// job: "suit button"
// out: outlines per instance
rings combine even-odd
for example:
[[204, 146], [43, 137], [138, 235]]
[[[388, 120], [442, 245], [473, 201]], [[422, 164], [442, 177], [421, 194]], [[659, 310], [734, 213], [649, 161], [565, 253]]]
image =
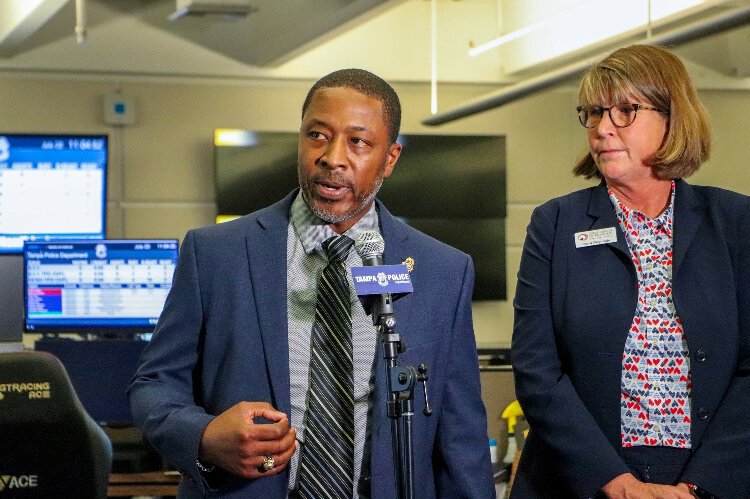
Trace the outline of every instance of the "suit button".
[[371, 476], [361, 476], [358, 485], [358, 492], [361, 497], [371, 497]]
[[706, 353], [705, 351], [701, 350], [697, 350], [695, 354], [695, 357], [698, 362], [705, 362], [706, 358], [707, 358]]
[[697, 411], [698, 418], [702, 420], [706, 420], [709, 416], [709, 412], [704, 406]]

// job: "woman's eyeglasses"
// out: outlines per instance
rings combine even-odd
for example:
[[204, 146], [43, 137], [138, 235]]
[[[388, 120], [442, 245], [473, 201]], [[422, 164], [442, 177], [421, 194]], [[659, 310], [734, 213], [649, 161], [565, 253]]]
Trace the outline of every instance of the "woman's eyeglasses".
[[650, 110], [659, 112], [669, 116], [669, 112], [655, 107], [634, 103], [622, 103], [609, 107], [605, 107], [596, 105], [582, 106], [577, 106], [578, 117], [581, 124], [586, 128], [594, 128], [598, 126], [603, 116], [605, 110], [608, 112], [610, 119], [615, 126], [619, 128], [623, 128], [632, 124], [636, 117], [638, 110]]

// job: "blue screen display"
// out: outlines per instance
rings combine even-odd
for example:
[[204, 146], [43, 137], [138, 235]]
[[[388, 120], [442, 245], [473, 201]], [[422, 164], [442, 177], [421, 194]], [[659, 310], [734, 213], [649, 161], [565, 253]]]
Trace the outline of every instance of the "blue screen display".
[[0, 253], [21, 253], [24, 241], [44, 241], [66, 239], [101, 239], [105, 237], [106, 180], [108, 157], [108, 138], [104, 135], [38, 135], [0, 134]]
[[151, 332], [156, 324], [171, 286], [178, 255], [178, 241], [171, 240], [118, 240], [26, 242], [24, 246], [24, 280], [25, 330], [29, 332], [53, 333], [58, 332], [74, 332], [90, 334], [103, 334], [124, 332], [143, 333]]

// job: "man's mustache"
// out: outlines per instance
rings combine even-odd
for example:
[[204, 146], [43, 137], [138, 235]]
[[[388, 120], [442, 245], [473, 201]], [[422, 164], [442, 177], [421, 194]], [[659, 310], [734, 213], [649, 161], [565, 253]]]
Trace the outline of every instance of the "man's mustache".
[[348, 188], [353, 190], [353, 184], [351, 180], [344, 175], [338, 172], [329, 172], [325, 173], [321, 172], [308, 177], [308, 181], [314, 183], [325, 183], [340, 187]]

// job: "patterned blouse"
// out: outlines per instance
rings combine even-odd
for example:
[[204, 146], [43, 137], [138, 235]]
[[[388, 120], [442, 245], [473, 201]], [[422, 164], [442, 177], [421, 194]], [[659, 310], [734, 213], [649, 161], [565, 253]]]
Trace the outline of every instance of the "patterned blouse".
[[688, 347], [672, 296], [673, 214], [675, 186], [673, 181], [670, 204], [664, 212], [653, 219], [622, 204], [610, 188], [608, 193], [615, 209], [619, 224], [625, 236], [637, 274], [638, 296], [634, 317], [626, 341], [622, 359], [621, 396], [621, 441], [623, 447], [643, 445], [691, 448], [690, 431], [691, 416], [690, 405], [691, 378]]

